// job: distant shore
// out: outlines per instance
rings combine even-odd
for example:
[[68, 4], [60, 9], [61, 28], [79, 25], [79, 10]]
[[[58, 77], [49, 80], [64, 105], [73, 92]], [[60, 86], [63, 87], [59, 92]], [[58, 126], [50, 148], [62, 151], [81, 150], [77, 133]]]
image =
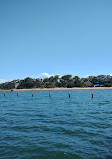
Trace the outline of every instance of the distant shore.
[[29, 91], [51, 91], [64, 90], [105, 90], [112, 89], [112, 87], [78, 87], [70, 88], [66, 88], [60, 87], [62, 88], [55, 87], [57, 88], [39, 88], [25, 89], [19, 89], [5, 90], [0, 90], [1, 91], [9, 91], [16, 92]]

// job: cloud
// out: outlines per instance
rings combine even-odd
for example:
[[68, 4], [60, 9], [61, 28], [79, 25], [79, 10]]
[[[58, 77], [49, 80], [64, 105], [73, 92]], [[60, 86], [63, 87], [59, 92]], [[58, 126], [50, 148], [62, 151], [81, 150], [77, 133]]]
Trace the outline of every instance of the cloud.
[[0, 83], [4, 83], [8, 81], [9, 80], [4, 79], [0, 79]]
[[92, 75], [86, 75], [82, 77], [85, 78], [87, 78]]
[[41, 79], [48, 78], [52, 76], [54, 76], [54, 75], [46, 73], [42, 73], [37, 76], [37, 77]]

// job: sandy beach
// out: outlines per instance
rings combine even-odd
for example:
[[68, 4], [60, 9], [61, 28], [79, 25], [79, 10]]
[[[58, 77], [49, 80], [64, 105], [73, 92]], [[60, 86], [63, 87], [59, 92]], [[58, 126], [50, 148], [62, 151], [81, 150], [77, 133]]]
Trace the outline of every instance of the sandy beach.
[[[75, 88], [39, 88], [25, 89], [12, 89], [13, 92], [17, 92], [26, 91], [52, 91], [65, 90], [105, 90], [109, 89], [107, 90], [112, 89], [112, 87], [81, 87], [83, 88], [77, 87], [73, 87]], [[1, 91], [12, 91], [10, 90], [0, 90]]]

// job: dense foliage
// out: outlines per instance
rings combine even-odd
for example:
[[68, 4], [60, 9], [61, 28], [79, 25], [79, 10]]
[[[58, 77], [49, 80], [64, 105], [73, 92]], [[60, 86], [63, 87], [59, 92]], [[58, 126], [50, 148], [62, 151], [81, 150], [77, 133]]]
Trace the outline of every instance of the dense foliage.
[[77, 76], [72, 77], [72, 75], [65, 75], [60, 77], [59, 75], [55, 75], [48, 78], [40, 79], [36, 78], [38, 79], [29, 78], [29, 77], [22, 80], [13, 80], [13, 81], [0, 84], [0, 89], [12, 89], [16, 88], [19, 89], [23, 89], [28, 88], [26, 89], [33, 88], [47, 88], [64, 87], [70, 88], [75, 87], [92, 87], [96, 86], [103, 87], [112, 87], [112, 76], [108, 75], [89, 76], [84, 78], [80, 78]]

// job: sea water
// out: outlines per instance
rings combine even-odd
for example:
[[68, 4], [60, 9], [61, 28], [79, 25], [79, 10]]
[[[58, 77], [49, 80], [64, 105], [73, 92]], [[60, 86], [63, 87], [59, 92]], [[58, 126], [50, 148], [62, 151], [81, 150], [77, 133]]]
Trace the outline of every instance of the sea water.
[[112, 90], [93, 90], [94, 95], [92, 99], [91, 95], [92, 91], [90, 90], [71, 90], [70, 93], [70, 99], [69, 96], [69, 91], [51, 91], [51, 95], [49, 98], [49, 91], [37, 91], [33, 92], [33, 98], [32, 96], [32, 92], [20, 92], [18, 97], [16, 92], [6, 92], [6, 96], [0, 91], [0, 159], [112, 159]]

